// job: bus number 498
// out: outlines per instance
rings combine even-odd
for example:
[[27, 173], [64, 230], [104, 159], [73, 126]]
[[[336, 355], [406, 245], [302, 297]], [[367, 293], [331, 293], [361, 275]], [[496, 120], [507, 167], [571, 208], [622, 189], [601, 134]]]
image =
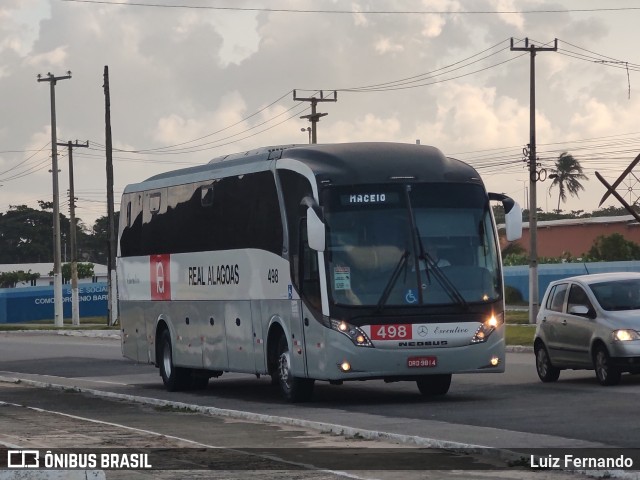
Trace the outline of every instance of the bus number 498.
[[268, 281], [271, 283], [278, 283], [278, 269], [269, 269], [268, 272]]

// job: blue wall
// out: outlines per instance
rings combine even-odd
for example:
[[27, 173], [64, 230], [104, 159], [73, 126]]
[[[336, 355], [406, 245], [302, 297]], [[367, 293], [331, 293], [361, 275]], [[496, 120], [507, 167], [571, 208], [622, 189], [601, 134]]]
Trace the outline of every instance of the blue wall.
[[[539, 299], [541, 301], [544, 294], [549, 283], [553, 281], [573, 276], [587, 274], [611, 272], [620, 272], [627, 271], [640, 272], [640, 261], [620, 261], [618, 262], [571, 263], [557, 264], [543, 264], [538, 266]], [[524, 300], [528, 302], [529, 296], [529, 267], [528, 266], [520, 266], [504, 267], [504, 273], [505, 285], [513, 287], [520, 291]]]
[[[54, 320], [54, 295], [52, 285], [43, 287], [30, 287], [7, 289], [0, 289], [0, 323], [18, 323], [39, 320]], [[101, 283], [84, 283], [79, 285], [79, 301], [80, 317], [107, 316], [108, 283]], [[71, 295], [71, 285], [63, 285], [63, 314], [65, 318], [71, 318], [72, 314]]]

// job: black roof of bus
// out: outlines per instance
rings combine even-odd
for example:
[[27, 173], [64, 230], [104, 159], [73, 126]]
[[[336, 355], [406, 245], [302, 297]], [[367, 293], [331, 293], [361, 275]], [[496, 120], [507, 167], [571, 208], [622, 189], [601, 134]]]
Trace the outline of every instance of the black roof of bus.
[[319, 182], [330, 183], [334, 185], [354, 184], [381, 183], [397, 180], [406, 180], [428, 182], [480, 182], [480, 176], [472, 167], [461, 161], [446, 157], [435, 147], [415, 144], [368, 142], [301, 146], [284, 150], [281, 157], [298, 160], [308, 166], [314, 173]]
[[[158, 174], [147, 179], [143, 183], [173, 179], [238, 167], [279, 159], [295, 159], [310, 168], [319, 182], [335, 185], [379, 183], [405, 180], [427, 182], [461, 182], [482, 183], [479, 175], [474, 168], [463, 162], [445, 156], [437, 148], [426, 145], [376, 142], [325, 144], [311, 145], [293, 145], [266, 147], [246, 152], [214, 158], [208, 164]], [[128, 190], [135, 190], [139, 185], [129, 185]]]

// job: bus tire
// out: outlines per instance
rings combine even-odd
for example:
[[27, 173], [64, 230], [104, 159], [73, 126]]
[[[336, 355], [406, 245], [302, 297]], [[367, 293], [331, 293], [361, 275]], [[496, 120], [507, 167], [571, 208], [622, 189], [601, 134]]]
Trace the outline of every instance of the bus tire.
[[448, 391], [450, 387], [452, 376], [451, 374], [439, 374], [435, 375], [426, 375], [416, 380], [417, 385], [420, 392], [423, 396], [434, 396], [445, 395]]
[[181, 368], [174, 365], [172, 357], [172, 351], [171, 336], [169, 330], [164, 330], [161, 336], [160, 343], [160, 360], [159, 362], [160, 374], [166, 389], [171, 392], [183, 390], [189, 386], [191, 378], [189, 369]]
[[313, 394], [314, 380], [312, 379], [296, 377], [292, 375], [291, 368], [290, 350], [285, 336], [280, 337], [278, 344], [278, 367], [277, 371], [280, 388], [285, 399], [291, 402], [305, 402], [310, 400]]

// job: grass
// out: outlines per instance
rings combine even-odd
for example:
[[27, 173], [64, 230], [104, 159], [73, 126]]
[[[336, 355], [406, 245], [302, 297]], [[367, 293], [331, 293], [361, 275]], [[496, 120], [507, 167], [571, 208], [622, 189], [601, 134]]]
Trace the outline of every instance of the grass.
[[[70, 318], [63, 319], [64, 329], [77, 330], [119, 330], [118, 326], [113, 327], [107, 326], [107, 318], [104, 316], [99, 316], [97, 317], [85, 317], [80, 319], [80, 326], [73, 326]], [[55, 327], [53, 318], [50, 320], [41, 320], [24, 323], [15, 324], [13, 323], [0, 323], [0, 331], [33, 330], [57, 330], [61, 327]]]
[[[529, 325], [528, 311], [506, 311], [506, 345], [533, 346], [534, 326]], [[106, 326], [106, 317], [87, 317], [80, 320], [81, 326], [71, 326], [71, 319], [64, 319], [65, 328], [71, 329], [110, 330], [118, 330], [119, 326], [111, 327]], [[0, 324], [0, 331], [33, 330], [57, 330], [60, 328], [53, 325], [53, 320], [45, 320], [41, 321], [31, 322], [27, 324]]]
[[525, 324], [529, 324], [529, 314], [528, 310], [522, 311], [517, 311], [507, 310], [505, 314], [505, 320], [507, 324], [516, 324], [520, 325]]
[[505, 340], [507, 345], [529, 346], [533, 346], [533, 339], [535, 331], [535, 326], [531, 325], [520, 325], [506, 324]]

